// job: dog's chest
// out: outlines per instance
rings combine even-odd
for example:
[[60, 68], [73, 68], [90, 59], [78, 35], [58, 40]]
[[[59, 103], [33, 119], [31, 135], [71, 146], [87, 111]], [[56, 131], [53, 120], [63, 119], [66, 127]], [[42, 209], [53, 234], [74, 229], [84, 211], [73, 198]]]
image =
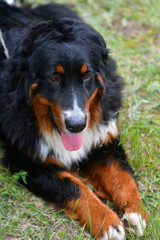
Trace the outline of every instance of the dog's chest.
[[60, 134], [58, 132], [54, 132], [53, 136], [49, 134], [44, 134], [42, 138], [40, 139], [39, 144], [39, 156], [44, 162], [48, 155], [54, 156], [52, 157], [57, 160], [56, 161], [61, 163], [67, 167], [68, 168], [70, 168], [73, 163], [79, 162], [86, 157], [89, 152], [90, 152], [92, 148], [102, 144], [105, 140], [107, 137], [107, 135], [112, 135], [117, 136], [118, 132], [117, 126], [116, 124], [116, 120], [113, 120], [109, 121], [108, 125], [104, 125], [100, 124], [91, 129], [89, 127], [88, 129], [84, 131], [83, 139], [83, 143], [80, 149], [76, 151], [70, 151], [66, 150], [62, 142]]

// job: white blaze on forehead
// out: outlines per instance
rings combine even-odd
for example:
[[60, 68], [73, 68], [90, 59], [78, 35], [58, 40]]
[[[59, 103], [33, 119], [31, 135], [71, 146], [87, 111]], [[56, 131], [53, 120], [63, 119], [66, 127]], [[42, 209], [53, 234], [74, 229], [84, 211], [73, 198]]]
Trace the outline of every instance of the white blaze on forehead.
[[73, 108], [67, 110], [62, 112], [63, 117], [66, 118], [85, 118], [85, 111], [81, 111], [83, 110], [78, 106], [77, 99], [78, 98], [74, 97], [73, 104]]

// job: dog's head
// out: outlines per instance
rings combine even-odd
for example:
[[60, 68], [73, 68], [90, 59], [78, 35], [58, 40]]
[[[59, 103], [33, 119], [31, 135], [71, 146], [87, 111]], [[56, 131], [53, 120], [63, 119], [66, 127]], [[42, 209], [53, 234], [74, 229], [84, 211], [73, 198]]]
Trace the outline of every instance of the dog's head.
[[[70, 151], [77, 150], [81, 147], [83, 138], [83, 133], [87, 128], [91, 128], [101, 122], [105, 123], [112, 118], [113, 114], [119, 109], [120, 103], [120, 85], [119, 80], [115, 73], [115, 67], [113, 61], [108, 57], [108, 53], [103, 38], [94, 30], [89, 26], [80, 21], [75, 21], [66, 19], [59, 22], [54, 21], [44, 22], [35, 26], [28, 30], [18, 47], [16, 51], [15, 58], [19, 59], [19, 66], [14, 68], [21, 73], [14, 78], [12, 84], [14, 88], [19, 89], [18, 95], [22, 98], [26, 97], [26, 100], [35, 113], [38, 124], [39, 131], [42, 135], [46, 133], [51, 134], [56, 130], [61, 135], [62, 141], [66, 149]], [[25, 91], [26, 94], [22, 93], [22, 86]]]

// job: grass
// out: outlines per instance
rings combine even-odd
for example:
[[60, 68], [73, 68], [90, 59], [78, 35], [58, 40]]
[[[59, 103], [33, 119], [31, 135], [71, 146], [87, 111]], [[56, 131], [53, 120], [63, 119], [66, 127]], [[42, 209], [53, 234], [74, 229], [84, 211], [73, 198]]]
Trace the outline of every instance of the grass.
[[[89, 0], [85, 1], [81, 0], [71, 0], [70, 2], [83, 18], [87, 22], [102, 34], [109, 48], [111, 49], [111, 54], [117, 61], [119, 73], [122, 75], [125, 83], [123, 105], [120, 115], [119, 123], [121, 131], [122, 141], [128, 155], [129, 161], [135, 172], [139, 186], [141, 196], [146, 206], [149, 216], [149, 223], [143, 239], [148, 240], [160, 240], [159, 222], [160, 204], [160, 166], [159, 162], [160, 154], [160, 58], [160, 20], [159, 16], [160, 8], [160, 4], [159, 0], [144, 0], [140, 1], [136, 0], [102, 0], [98, 1], [94, 0]], [[19, 239], [43, 239], [47, 240], [58, 239], [72, 239], [77, 240], [90, 238], [90, 234], [82, 228], [80, 228], [76, 222], [64, 216], [62, 212], [55, 211], [52, 206], [48, 205], [40, 199], [34, 196], [16, 182], [19, 175], [11, 176], [8, 170], [0, 166], [0, 239]], [[137, 235], [135, 236], [131, 234], [127, 239], [140, 239]], [[41, 0], [37, 0], [33, 3], [45, 3]], [[63, 0], [63, 3], [67, 3], [67, 0]], [[34, 2], [30, 0], [24, 2]]]

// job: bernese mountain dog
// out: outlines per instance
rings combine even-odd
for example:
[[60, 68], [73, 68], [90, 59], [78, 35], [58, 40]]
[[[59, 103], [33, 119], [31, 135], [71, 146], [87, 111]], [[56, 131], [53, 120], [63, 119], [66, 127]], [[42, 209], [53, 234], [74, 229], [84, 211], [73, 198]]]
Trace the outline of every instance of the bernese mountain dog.
[[[3, 161], [13, 174], [22, 170], [27, 172], [25, 186], [36, 195], [53, 204], [58, 208], [63, 208], [66, 214], [72, 218], [77, 220], [88, 229], [95, 238], [104, 240], [113, 239], [121, 240], [125, 239], [125, 228], [127, 224], [132, 230], [136, 228], [139, 235], [143, 235], [143, 231], [147, 223], [147, 215], [139, 193], [133, 171], [128, 162], [120, 141], [119, 131], [117, 123], [118, 113], [121, 106], [121, 99], [122, 81], [116, 71], [115, 61], [109, 56], [109, 52], [101, 35], [90, 26], [83, 22], [81, 18], [73, 11], [67, 7], [56, 4], [41, 5], [35, 8], [25, 7], [18, 8], [14, 6], [7, 5], [4, 1], [0, 1], [0, 27], [1, 31], [0, 46], [0, 127], [4, 145], [4, 154]], [[104, 203], [101, 198], [110, 200], [119, 208], [119, 216]], [[93, 185], [93, 192], [87, 185]]]

